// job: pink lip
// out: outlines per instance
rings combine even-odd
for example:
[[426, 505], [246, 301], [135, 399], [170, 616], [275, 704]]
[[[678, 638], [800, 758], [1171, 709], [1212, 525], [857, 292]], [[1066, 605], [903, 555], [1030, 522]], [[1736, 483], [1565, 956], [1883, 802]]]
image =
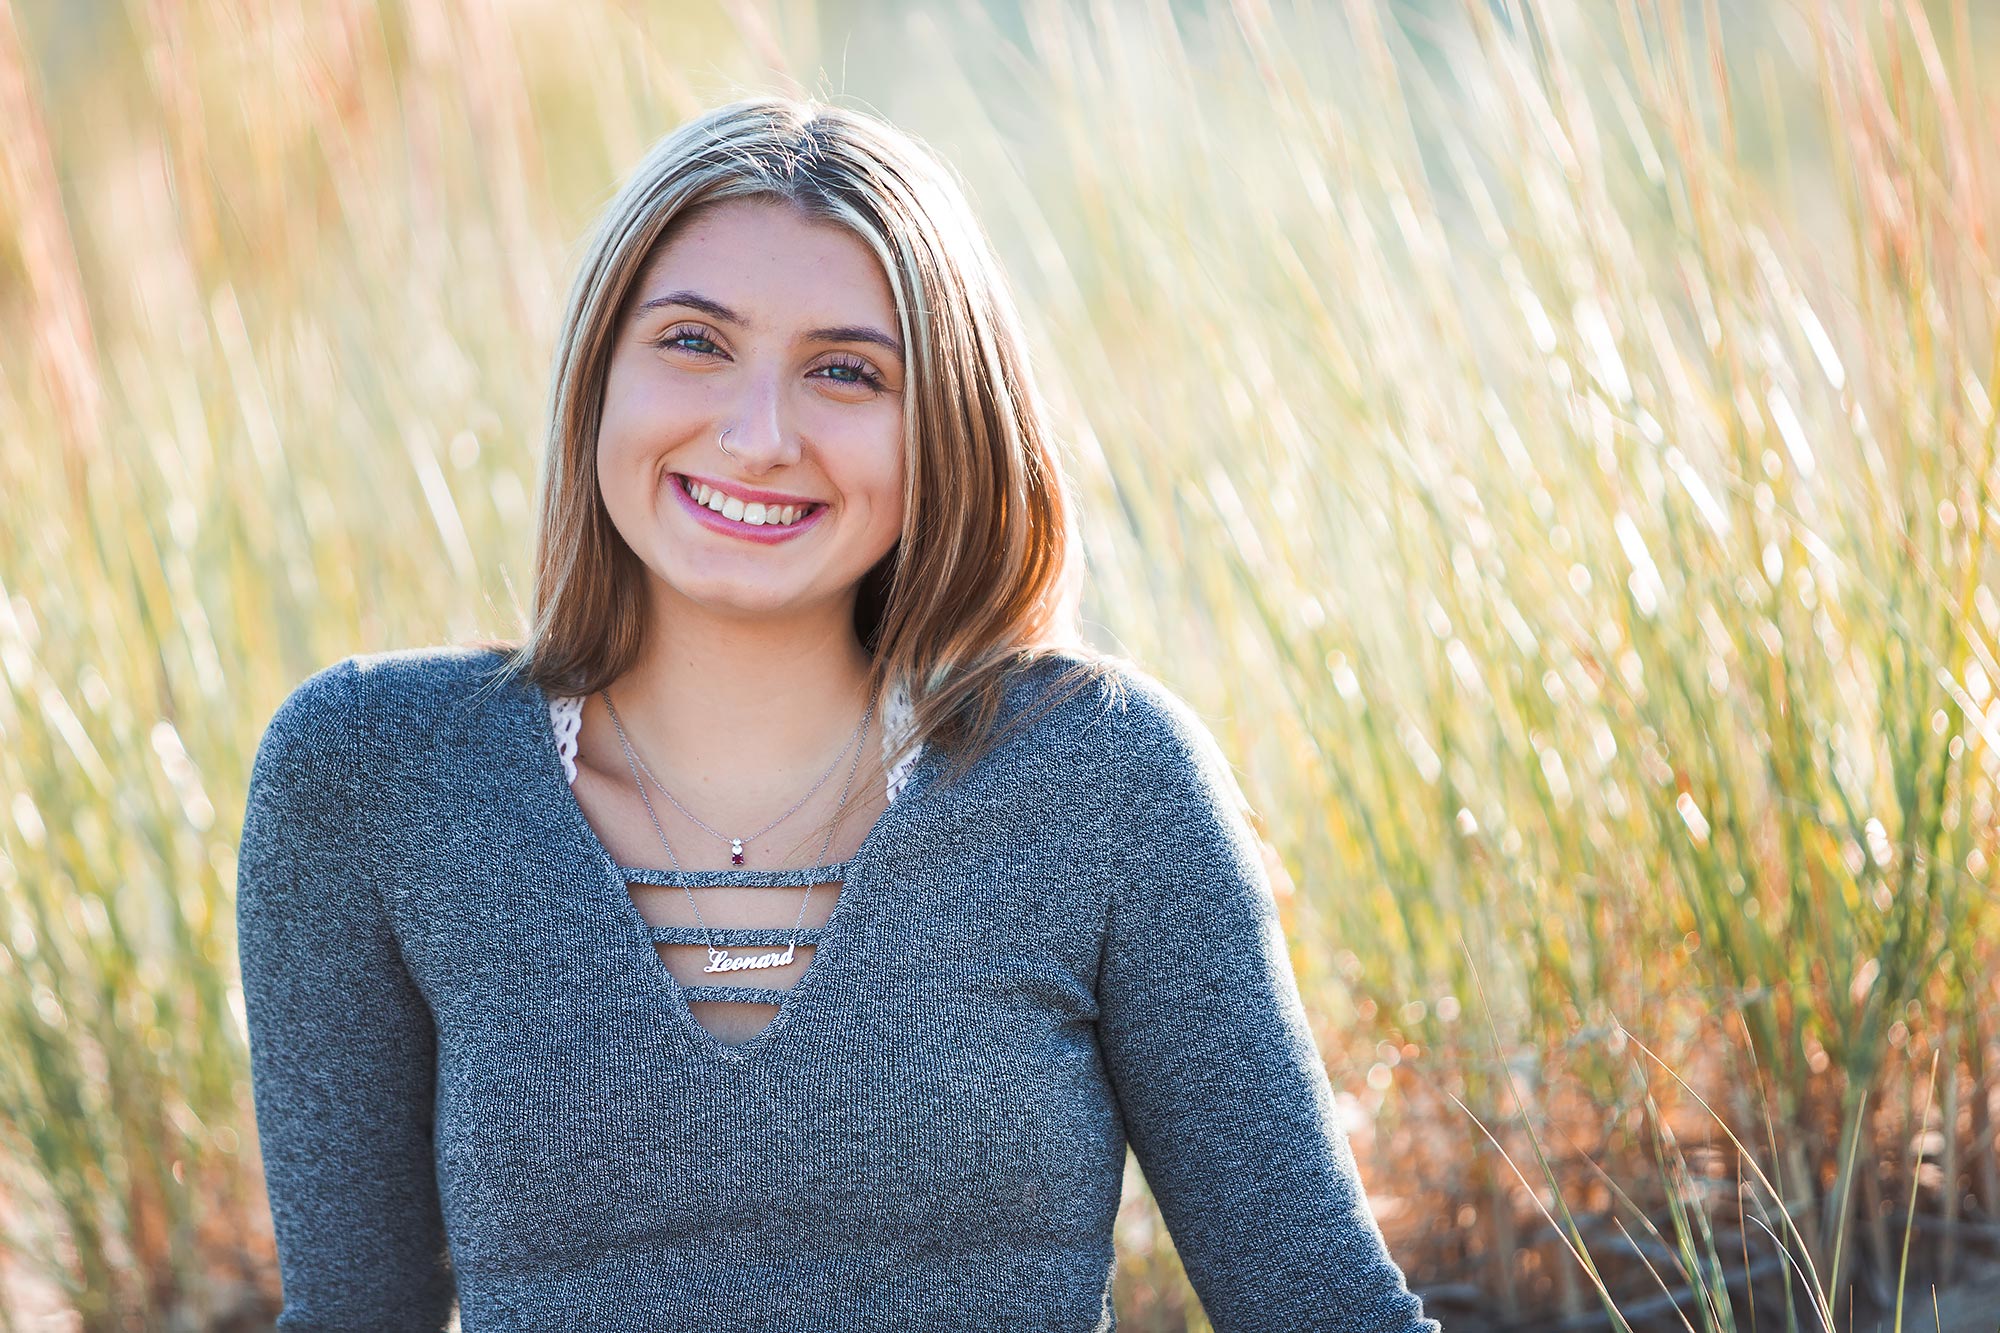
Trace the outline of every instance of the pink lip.
[[792, 505], [803, 506], [822, 503], [811, 498], [746, 487], [735, 483], [696, 474], [677, 474], [688, 480], [706, 485], [745, 502], [760, 502], [769, 505]]
[[[682, 507], [694, 521], [719, 534], [761, 544], [778, 544], [797, 537], [815, 526], [827, 511], [825, 503], [790, 497], [778, 497], [774, 503], [785, 504], [816, 505], [811, 513], [789, 526], [754, 526], [731, 520], [696, 502], [676, 474], [668, 474], [667, 483]], [[730, 490], [730, 494], [753, 500], [777, 494], [773, 492]], [[718, 483], [706, 481], [713, 488]], [[707, 480], [696, 476], [698, 482]]]

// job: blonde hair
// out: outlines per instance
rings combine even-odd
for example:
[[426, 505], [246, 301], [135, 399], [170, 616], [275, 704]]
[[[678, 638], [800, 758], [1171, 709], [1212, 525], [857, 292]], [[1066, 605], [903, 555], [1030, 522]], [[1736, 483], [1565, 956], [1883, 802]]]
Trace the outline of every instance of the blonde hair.
[[[1031, 381], [1023, 334], [1005, 280], [963, 193], [945, 165], [911, 136], [872, 116], [812, 101], [758, 97], [720, 106], [658, 140], [601, 214], [572, 287], [555, 350], [543, 476], [531, 633], [520, 644], [494, 644], [507, 658], [502, 674], [538, 683], [549, 695], [587, 696], [616, 679], [638, 656], [647, 612], [646, 569], [615, 529], [602, 502], [594, 461], [613, 337], [640, 277], [672, 228], [705, 205], [745, 197], [773, 199], [853, 232], [875, 252], [890, 282], [908, 363], [904, 417], [905, 509], [900, 541], [862, 580], [855, 611], [856, 633], [873, 656], [873, 685], [902, 681], [914, 707], [906, 742], [954, 751], [956, 777], [1000, 738], [994, 731], [1011, 671], [1062, 650], [1084, 656], [1076, 622], [1080, 577], [1071, 507], [1043, 405]], [[1089, 656], [1056, 682], [1072, 689], [1107, 673]]]

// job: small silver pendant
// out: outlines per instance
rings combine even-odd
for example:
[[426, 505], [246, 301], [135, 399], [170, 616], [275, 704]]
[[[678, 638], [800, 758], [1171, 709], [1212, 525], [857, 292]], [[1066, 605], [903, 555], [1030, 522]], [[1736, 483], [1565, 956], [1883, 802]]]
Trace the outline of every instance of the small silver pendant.
[[702, 971], [710, 973], [769, 968], [787, 965], [793, 961], [795, 948], [794, 944], [788, 944], [784, 952], [731, 958], [724, 950], [708, 946], [709, 962]]
[[742, 839], [732, 839], [731, 856], [732, 865], [743, 865], [744, 857]]

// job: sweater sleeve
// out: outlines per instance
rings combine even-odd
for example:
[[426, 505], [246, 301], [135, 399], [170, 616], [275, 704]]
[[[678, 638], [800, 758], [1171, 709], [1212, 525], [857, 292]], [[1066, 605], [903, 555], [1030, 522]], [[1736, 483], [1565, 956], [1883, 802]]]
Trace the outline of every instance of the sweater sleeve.
[[360, 679], [351, 658], [313, 675], [284, 701], [268, 725], [253, 762], [238, 862], [237, 907], [238, 942], [258, 1135], [276, 1237], [284, 1300], [279, 1330], [442, 1330], [456, 1299], [436, 1185], [433, 1144], [436, 1036], [431, 1012], [409, 974], [355, 837]]
[[1333, 1333], [1437, 1333], [1390, 1255], [1369, 1209], [1351, 1150], [1334, 1116], [1331, 1086], [1303, 1011], [1267, 874], [1242, 811], [1242, 796], [1212, 737], [1185, 706], [1155, 684], [1143, 683], [1125, 708], [1116, 808], [1117, 876], [1110, 891], [1098, 990], [1100, 1043], [1132, 1146], [1196, 1292], [1217, 1333], [1312, 1329]]

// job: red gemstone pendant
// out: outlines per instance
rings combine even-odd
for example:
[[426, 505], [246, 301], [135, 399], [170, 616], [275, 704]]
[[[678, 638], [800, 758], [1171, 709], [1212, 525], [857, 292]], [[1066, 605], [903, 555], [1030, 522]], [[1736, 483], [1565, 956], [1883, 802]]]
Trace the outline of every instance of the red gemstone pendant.
[[731, 864], [736, 865], [741, 865], [745, 862], [741, 839], [732, 839]]

